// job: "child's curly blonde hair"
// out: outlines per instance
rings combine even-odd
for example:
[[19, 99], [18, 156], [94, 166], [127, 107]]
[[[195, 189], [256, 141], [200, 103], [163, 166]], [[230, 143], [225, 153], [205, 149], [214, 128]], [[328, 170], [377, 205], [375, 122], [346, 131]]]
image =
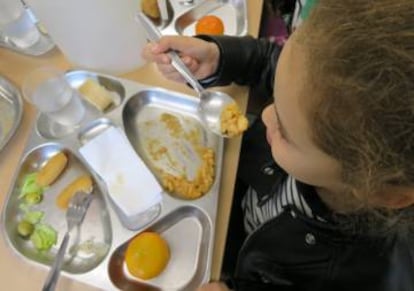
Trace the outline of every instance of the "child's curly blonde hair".
[[299, 39], [307, 48], [306, 64], [310, 74], [310, 79], [306, 89], [317, 93], [309, 96], [309, 117], [315, 143], [322, 149], [341, 163], [343, 180], [357, 196], [369, 196], [390, 185], [414, 188], [414, 0], [320, 0], [303, 27]]
[[414, 0], [320, 0], [304, 28], [303, 39], [308, 49], [307, 66], [311, 74], [309, 86], [319, 95], [310, 97], [314, 100], [310, 116], [315, 142], [326, 152], [342, 163], [344, 181], [356, 188], [369, 193], [387, 185], [397, 185], [414, 187]]

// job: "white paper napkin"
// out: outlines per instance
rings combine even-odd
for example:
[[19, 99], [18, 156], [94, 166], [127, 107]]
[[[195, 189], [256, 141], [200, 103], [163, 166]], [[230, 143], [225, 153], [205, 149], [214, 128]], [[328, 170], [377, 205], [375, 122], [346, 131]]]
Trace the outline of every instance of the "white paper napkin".
[[94, 170], [98, 173], [105, 182], [111, 199], [118, 207], [122, 211], [124, 216], [131, 217], [143, 212], [161, 201], [161, 195], [162, 189], [153, 175], [131, 146], [125, 134], [118, 128], [114, 127], [110, 127], [80, 148], [80, 153]]

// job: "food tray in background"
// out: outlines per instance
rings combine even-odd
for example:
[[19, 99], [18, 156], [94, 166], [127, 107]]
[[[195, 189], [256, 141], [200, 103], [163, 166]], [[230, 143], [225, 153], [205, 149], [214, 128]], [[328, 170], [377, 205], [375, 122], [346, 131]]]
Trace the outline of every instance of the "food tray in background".
[[[63, 275], [105, 290], [127, 289], [132, 290], [194, 290], [203, 283], [208, 281], [210, 276], [223, 150], [223, 139], [209, 131], [202, 123], [198, 111], [198, 98], [159, 88], [152, 87], [127, 80], [86, 71], [72, 71], [65, 74], [72, 87], [77, 88], [87, 79], [92, 79], [98, 82], [116, 97], [114, 105], [102, 113], [85, 102], [86, 115], [79, 128], [64, 135], [57, 134], [44, 117], [39, 114], [15, 174], [2, 214], [2, 228], [11, 247], [23, 260], [45, 268], [51, 266], [66, 228], [65, 212], [56, 207], [55, 197], [64, 187], [76, 177], [83, 174], [90, 174], [94, 180], [96, 196], [75, 239], [79, 244], [70, 243], [66, 262], [63, 267]], [[151, 209], [146, 225], [135, 231], [125, 228], [110, 200], [104, 183], [90, 167], [79, 153], [79, 147], [109, 127], [114, 126], [121, 128], [125, 133], [133, 148], [151, 168], [151, 158], [145, 153], [142, 129], [142, 122], [163, 113], [173, 114], [196, 126], [201, 132], [200, 139], [204, 145], [213, 149], [215, 153], [215, 179], [209, 191], [202, 197], [191, 200], [181, 199], [167, 193], [162, 193], [163, 199], [156, 209]], [[39, 169], [45, 161], [59, 151], [65, 152], [69, 158], [68, 167], [56, 183], [46, 190], [43, 200], [35, 210], [42, 210], [45, 214], [44, 220], [58, 231], [58, 242], [48, 253], [38, 252], [30, 243], [17, 235], [16, 226], [21, 216], [18, 197], [23, 176]], [[168, 243], [171, 256], [166, 269], [158, 276], [149, 280], [141, 280], [130, 275], [124, 260], [124, 253], [129, 241], [140, 232], [147, 230], [158, 232]]]
[[18, 89], [13, 85], [6, 79], [0, 76], [0, 155], [2, 150], [11, 138], [15, 133], [19, 126], [22, 118], [23, 110], [23, 103], [21, 95]]
[[195, 25], [198, 19], [206, 15], [215, 15], [222, 19], [225, 28], [224, 35], [242, 36], [246, 35], [248, 30], [247, 11], [247, 7], [246, 0], [166, 0], [168, 15], [168, 20], [164, 21], [153, 19], [155, 25], [157, 25], [164, 35], [182, 35], [191, 36], [195, 35]]

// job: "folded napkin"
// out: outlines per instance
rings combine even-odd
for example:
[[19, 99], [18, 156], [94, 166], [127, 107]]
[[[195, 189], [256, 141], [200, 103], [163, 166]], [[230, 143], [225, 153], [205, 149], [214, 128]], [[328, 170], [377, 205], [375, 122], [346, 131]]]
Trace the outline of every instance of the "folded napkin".
[[109, 197], [122, 213], [122, 217], [131, 218], [145, 211], [161, 201], [161, 197], [162, 188], [148, 168], [136, 153], [130, 144], [124, 133], [118, 128], [114, 127], [110, 127], [80, 148], [80, 153], [94, 170], [99, 174], [106, 184], [109, 193]]

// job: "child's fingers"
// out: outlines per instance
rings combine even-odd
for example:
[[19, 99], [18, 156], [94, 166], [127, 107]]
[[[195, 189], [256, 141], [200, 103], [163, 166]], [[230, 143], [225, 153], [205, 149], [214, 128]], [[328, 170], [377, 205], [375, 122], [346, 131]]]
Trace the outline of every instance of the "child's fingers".
[[178, 51], [183, 53], [187, 53], [192, 50], [194, 40], [192, 37], [174, 36], [163, 36], [157, 44], [152, 48], [154, 53], [161, 53], [166, 52], [169, 50], [173, 50]]
[[176, 69], [170, 64], [157, 64], [159, 71], [164, 74], [167, 75], [167, 74], [178, 73]]
[[199, 64], [197, 60], [193, 58], [186, 56], [184, 57], [182, 57], [182, 61], [193, 74], [196, 75], [196, 73], [199, 68]]
[[170, 58], [167, 54], [160, 52], [162, 53], [158, 53], [154, 52], [154, 46], [157, 46], [157, 44], [151, 43], [147, 43], [149, 44], [145, 45], [141, 53], [141, 55], [145, 60], [158, 63], [161, 64], [166, 64], [170, 63], [171, 59]]
[[183, 77], [182, 77], [180, 73], [178, 73], [176, 69], [171, 65], [167, 65], [157, 64], [159, 70], [162, 74], [165, 77], [170, 80], [182, 83], [186, 82], [185, 81]]
[[[161, 72], [166, 75], [178, 74], [179, 74], [174, 66], [170, 63], [165, 63], [157, 62], [158, 67]], [[199, 69], [199, 65], [197, 61], [192, 58], [188, 57], [181, 58], [183, 62], [192, 73], [196, 75], [197, 70]]]
[[171, 57], [170, 59], [169, 55], [165, 54], [160, 54], [162, 55], [154, 55], [153, 58], [153, 62], [157, 63], [158, 64], [168, 65], [171, 64]]

